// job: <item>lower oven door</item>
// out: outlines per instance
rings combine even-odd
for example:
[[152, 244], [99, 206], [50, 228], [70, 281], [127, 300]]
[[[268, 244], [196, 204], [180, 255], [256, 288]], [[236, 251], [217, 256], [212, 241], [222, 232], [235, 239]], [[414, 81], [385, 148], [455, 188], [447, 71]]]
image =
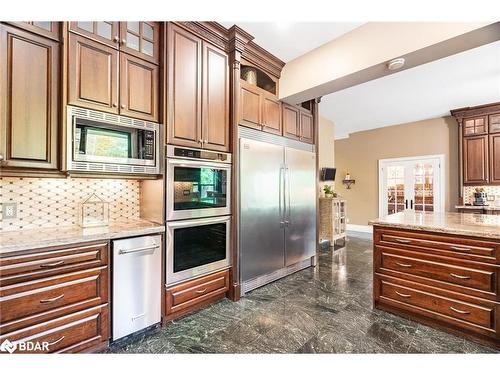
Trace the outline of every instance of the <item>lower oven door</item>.
[[229, 249], [230, 247], [230, 228], [231, 216], [220, 216], [222, 217], [205, 218], [201, 219], [167, 222], [167, 229], [166, 284], [171, 285], [176, 283], [194, 278], [198, 276], [229, 267], [230, 263]]

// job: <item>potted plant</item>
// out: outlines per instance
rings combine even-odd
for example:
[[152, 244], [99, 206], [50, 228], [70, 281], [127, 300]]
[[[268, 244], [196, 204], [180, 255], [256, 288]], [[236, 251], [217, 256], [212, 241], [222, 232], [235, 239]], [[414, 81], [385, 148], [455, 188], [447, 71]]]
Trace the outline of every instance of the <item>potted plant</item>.
[[333, 190], [333, 189], [331, 185], [324, 185], [323, 189], [325, 194], [325, 197], [329, 198], [333, 198], [338, 196], [337, 195]]

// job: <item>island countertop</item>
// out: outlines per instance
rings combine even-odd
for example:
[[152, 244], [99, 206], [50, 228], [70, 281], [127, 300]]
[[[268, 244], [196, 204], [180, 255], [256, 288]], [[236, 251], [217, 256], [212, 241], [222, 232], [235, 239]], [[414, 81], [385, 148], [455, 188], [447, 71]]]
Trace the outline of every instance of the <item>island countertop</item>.
[[370, 221], [369, 225], [414, 230], [471, 236], [496, 239], [500, 239], [500, 215], [492, 215], [465, 213], [448, 212], [440, 213], [434, 213], [428, 212], [424, 213], [412, 211], [405, 211], [390, 215], [383, 218], [378, 218]]
[[74, 244], [91, 241], [108, 240], [145, 235], [152, 234], [161, 233], [165, 231], [165, 226], [161, 224], [141, 219], [124, 220], [111, 222], [108, 226], [89, 228], [83, 228], [76, 226], [49, 228], [30, 229], [14, 231], [4, 231], [0, 232], [0, 256], [17, 252], [40, 248]]

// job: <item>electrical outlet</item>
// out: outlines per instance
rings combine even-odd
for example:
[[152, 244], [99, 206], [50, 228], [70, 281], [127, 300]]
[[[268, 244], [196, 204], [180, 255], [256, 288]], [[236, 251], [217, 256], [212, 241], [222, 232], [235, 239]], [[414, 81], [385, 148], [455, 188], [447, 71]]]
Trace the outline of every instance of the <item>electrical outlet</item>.
[[17, 217], [17, 203], [13, 202], [9, 203], [3, 203], [2, 205], [3, 219], [13, 219]]

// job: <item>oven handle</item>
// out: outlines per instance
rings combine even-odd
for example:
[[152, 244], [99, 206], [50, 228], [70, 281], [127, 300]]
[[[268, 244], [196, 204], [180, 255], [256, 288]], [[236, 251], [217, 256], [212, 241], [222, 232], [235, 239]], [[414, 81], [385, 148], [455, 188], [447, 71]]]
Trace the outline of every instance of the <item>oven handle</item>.
[[197, 166], [204, 166], [215, 167], [219, 169], [225, 169], [230, 170], [231, 168], [231, 164], [229, 164], [221, 162], [212, 162], [199, 160], [195, 160], [177, 159], [167, 158], [167, 163], [179, 166], [184, 166], [188, 167]]
[[210, 218], [206, 218], [191, 220], [183, 220], [179, 221], [167, 222], [167, 227], [170, 228], [179, 228], [186, 227], [199, 226], [208, 224], [221, 223], [229, 222], [231, 218], [230, 216], [223, 216], [221, 217]]

